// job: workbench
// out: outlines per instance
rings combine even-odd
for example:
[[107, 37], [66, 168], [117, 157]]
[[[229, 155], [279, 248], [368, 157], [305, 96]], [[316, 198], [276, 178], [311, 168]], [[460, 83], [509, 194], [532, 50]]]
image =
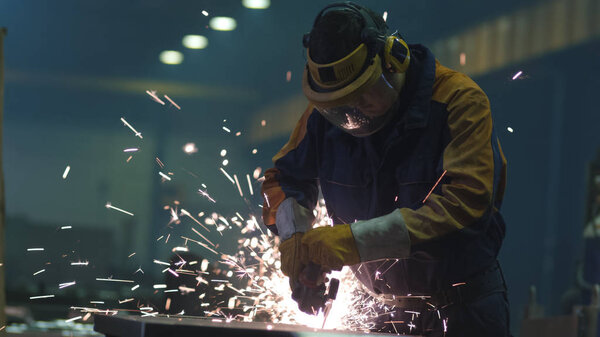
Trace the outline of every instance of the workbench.
[[218, 320], [200, 317], [156, 316], [151, 317], [108, 315], [94, 315], [94, 330], [108, 337], [166, 337], [170, 336], [183, 337], [253, 337], [257, 336], [272, 337], [320, 337], [337, 336], [341, 337], [378, 336], [402, 336], [394, 334], [366, 333], [347, 331], [314, 329], [296, 325], [276, 324], [260, 322], [245, 322]]

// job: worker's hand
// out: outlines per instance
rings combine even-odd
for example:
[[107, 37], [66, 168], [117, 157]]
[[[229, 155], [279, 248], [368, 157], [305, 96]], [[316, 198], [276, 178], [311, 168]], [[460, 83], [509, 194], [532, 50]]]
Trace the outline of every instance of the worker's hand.
[[339, 225], [316, 228], [304, 234], [301, 241], [307, 252], [299, 255], [302, 257], [302, 264], [307, 265], [309, 261], [314, 263], [325, 269], [340, 270], [343, 266], [357, 264], [361, 262], [357, 247], [349, 224]]
[[302, 260], [306, 259], [302, 256], [306, 255], [306, 247], [302, 245], [301, 241], [304, 233], [294, 233], [292, 237], [282, 242], [279, 246], [281, 265], [281, 269], [284, 275], [289, 277], [290, 286], [293, 290], [299, 282], [299, 276], [305, 266], [302, 261]]

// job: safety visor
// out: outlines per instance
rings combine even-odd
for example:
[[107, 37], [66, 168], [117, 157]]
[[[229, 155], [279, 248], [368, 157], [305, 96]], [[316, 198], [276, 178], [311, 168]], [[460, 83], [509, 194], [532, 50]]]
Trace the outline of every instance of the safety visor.
[[361, 44], [351, 53], [342, 59], [328, 64], [318, 64], [312, 61], [308, 52], [307, 65], [303, 75], [303, 91], [308, 99], [323, 116], [333, 124], [354, 136], [360, 137], [367, 136], [374, 133], [380, 129], [389, 121], [395, 110], [398, 92], [391, 84], [387, 73], [382, 72], [381, 58], [377, 54], [371, 60], [367, 60], [367, 45]]

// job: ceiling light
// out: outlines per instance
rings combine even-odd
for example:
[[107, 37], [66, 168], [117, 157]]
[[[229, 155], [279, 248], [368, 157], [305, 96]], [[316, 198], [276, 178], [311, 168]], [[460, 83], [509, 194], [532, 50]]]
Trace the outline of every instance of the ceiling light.
[[205, 37], [201, 35], [187, 35], [183, 38], [182, 42], [185, 47], [191, 49], [203, 49], [207, 47], [208, 43], [208, 39]]
[[182, 63], [183, 59], [183, 54], [177, 51], [169, 50], [167, 50], [160, 53], [159, 58], [161, 62], [167, 64], [174, 65]]
[[210, 27], [215, 30], [222, 31], [230, 31], [235, 29], [236, 27], [236, 23], [235, 19], [228, 17], [213, 17], [209, 22]]
[[252, 9], [265, 9], [269, 7], [270, 5], [270, 0], [242, 0], [242, 3], [244, 7]]

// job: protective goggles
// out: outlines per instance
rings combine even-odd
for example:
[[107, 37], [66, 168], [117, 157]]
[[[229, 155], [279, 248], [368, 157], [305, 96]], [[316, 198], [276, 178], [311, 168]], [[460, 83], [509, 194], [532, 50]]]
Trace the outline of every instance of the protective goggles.
[[303, 91], [307, 98], [324, 117], [339, 128], [354, 136], [363, 137], [374, 133], [382, 128], [392, 117], [397, 103], [398, 92], [391, 83], [390, 73], [383, 71], [380, 55], [376, 55], [368, 61], [368, 48], [363, 42], [352, 52], [342, 59], [328, 64], [317, 64], [310, 58], [310, 54], [307, 49], [307, 66], [303, 75]]

